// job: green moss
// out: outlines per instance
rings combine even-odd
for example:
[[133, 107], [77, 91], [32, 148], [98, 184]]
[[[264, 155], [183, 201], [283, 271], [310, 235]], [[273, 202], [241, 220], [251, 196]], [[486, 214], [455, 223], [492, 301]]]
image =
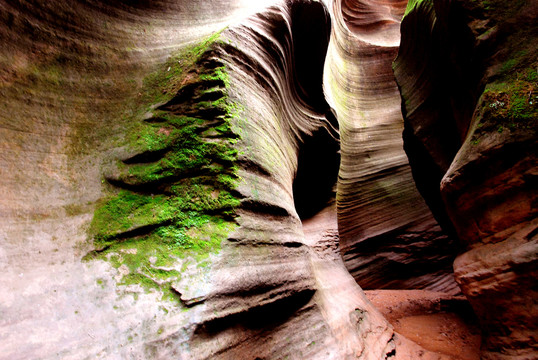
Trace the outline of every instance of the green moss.
[[[535, 38], [537, 26], [533, 22], [525, 23], [528, 2], [523, 0], [508, 2], [501, 0], [490, 0], [485, 2], [475, 1], [478, 5], [484, 8], [487, 16], [490, 20], [490, 27], [495, 27], [507, 36], [498, 39], [499, 52], [496, 57], [497, 62], [494, 67], [490, 81], [483, 93], [478, 114], [479, 125], [475, 134], [475, 138], [485, 133], [492, 133], [496, 132], [500, 134], [519, 132], [526, 135], [530, 131], [536, 131], [538, 124], [538, 91], [537, 87], [538, 71], [538, 43], [529, 40]], [[514, 20], [521, 24], [517, 27], [513, 27]]]
[[536, 82], [526, 80], [533, 77], [532, 69], [528, 69], [527, 75], [523, 76], [519, 79], [511, 79], [504, 78], [505, 81], [489, 84], [486, 88], [483, 95], [480, 107], [477, 127], [471, 141], [473, 145], [478, 145], [480, 137], [484, 134], [495, 132], [501, 134], [507, 131], [515, 132], [516, 131], [535, 131], [538, 127], [538, 94]]
[[538, 82], [538, 67], [534, 68], [528, 68], [526, 72], [525, 77], [526, 81], [531, 82]]
[[522, 122], [534, 120], [538, 117], [538, 91], [536, 82], [524, 80], [517, 80], [510, 82], [497, 83], [487, 87], [484, 93], [485, 102], [488, 108], [487, 115], [493, 118], [509, 120], [512, 122]]
[[126, 239], [125, 241], [112, 243], [107, 250], [94, 256], [109, 261], [113, 267], [119, 269], [123, 267], [129, 271], [120, 278], [118, 285], [139, 285], [148, 291], [155, 290], [161, 292], [161, 300], [178, 301], [177, 296], [170, 288], [171, 283], [181, 278], [181, 271], [191, 260], [204, 265], [203, 260], [213, 253], [219, 250], [221, 242], [236, 226], [233, 222], [227, 221], [218, 217], [196, 213], [187, 213], [182, 222], [169, 226], [161, 227], [157, 230], [147, 235]]
[[[145, 110], [137, 112], [140, 119], [150, 111], [156, 121], [140, 121], [130, 129], [123, 144], [139, 154], [130, 161], [120, 161], [110, 186], [110, 194], [98, 204], [90, 229], [97, 250], [88, 255], [86, 259], [100, 258], [109, 262], [121, 275], [120, 285], [140, 285], [149, 291], [153, 289], [161, 293], [164, 300], [178, 301], [177, 296], [169, 285], [180, 278], [182, 269], [189, 260], [207, 264], [204, 260], [211, 254], [219, 251], [222, 242], [235, 227], [235, 210], [240, 201], [232, 193], [238, 182], [237, 151], [234, 146], [238, 136], [232, 128], [232, 120], [236, 118], [241, 107], [229, 99], [226, 90], [230, 85], [225, 66], [205, 68], [204, 58], [214, 50], [218, 34], [172, 57], [161, 72], [150, 76], [145, 82], [147, 90], [140, 97], [145, 100]], [[178, 99], [173, 111], [163, 109], [151, 110], [154, 105], [169, 101], [179, 94], [184, 86], [195, 89], [197, 95]], [[217, 89], [221, 95], [216, 101], [196, 101], [210, 91], [204, 83], [220, 80], [225, 89]], [[213, 113], [223, 114], [212, 118]]]
[[97, 207], [91, 226], [91, 230], [95, 235], [95, 245], [100, 248], [110, 245], [110, 240], [122, 233], [136, 229], [138, 227], [161, 223], [170, 219], [173, 215], [169, 206], [168, 206], [166, 197], [162, 196], [153, 196], [133, 193], [126, 190], [121, 190], [117, 195], [113, 195], [103, 200], [100, 206]]
[[405, 9], [404, 17], [408, 15], [411, 11], [413, 11], [419, 6], [421, 6], [427, 4], [432, 4], [433, 6], [433, 0], [409, 0], [407, 4], [406, 11]]
[[179, 90], [187, 72], [194, 67], [204, 53], [210, 48], [212, 44], [219, 40], [221, 30], [202, 41], [187, 47], [171, 57], [162, 65], [161, 70], [147, 76], [144, 80], [144, 88], [146, 89], [141, 95], [139, 100], [141, 104], [146, 104], [150, 103], [155, 104], [165, 101]]
[[220, 80], [224, 83], [226, 87], [230, 86], [229, 78], [224, 67], [219, 67], [215, 69], [215, 70], [208, 74], [202, 74], [200, 75], [200, 79], [204, 81]]

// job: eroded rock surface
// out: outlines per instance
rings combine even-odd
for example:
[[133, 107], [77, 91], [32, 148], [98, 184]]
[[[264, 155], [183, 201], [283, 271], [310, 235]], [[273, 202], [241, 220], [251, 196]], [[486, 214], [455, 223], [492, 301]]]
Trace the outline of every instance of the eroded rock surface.
[[333, 2], [332, 10], [335, 21], [326, 67], [325, 85], [329, 100], [336, 111], [340, 125], [342, 158], [338, 184], [338, 216], [341, 250], [346, 266], [360, 285], [365, 288], [422, 288], [451, 292], [458, 292], [452, 273], [452, 263], [456, 253], [454, 238], [441, 229], [415, 187], [408, 161], [403, 149], [402, 137], [403, 123], [398, 90], [391, 67], [392, 62], [398, 50], [400, 20], [405, 9], [406, 1], [371, 1], [350, 0]]
[[528, 359], [536, 357], [536, 276], [538, 256], [536, 233], [537, 200], [536, 195], [536, 136], [538, 113], [536, 98], [537, 65], [536, 46], [538, 6], [535, 2], [411, 1], [402, 25], [402, 44], [395, 65], [395, 73], [401, 90], [405, 120], [404, 142], [418, 187], [443, 226], [455, 229], [466, 252], [460, 255], [454, 263], [456, 278], [480, 319], [483, 333], [482, 359]]
[[[434, 219], [415, 188], [400, 137], [402, 129], [399, 98], [389, 64], [397, 52], [399, 20], [404, 12], [405, 1], [330, 1], [333, 33], [324, 4], [310, 1], [163, 1], [25, 1], [1, 2], [0, 60], [1, 202], [0, 265], [0, 352], [5, 359], [58, 358], [238, 359], [243, 358], [340, 359], [437, 358], [412, 342], [394, 336], [393, 328], [369, 302], [357, 283], [370, 287], [423, 287], [450, 292], [457, 291], [449, 267], [456, 248]], [[487, 357], [501, 348], [523, 358], [535, 351], [520, 344], [533, 343], [534, 309], [521, 318], [522, 308], [536, 309], [531, 294], [535, 277], [535, 199], [518, 189], [533, 189], [534, 134], [528, 128], [504, 129], [502, 137], [494, 120], [481, 125], [466, 118], [473, 110], [465, 106], [447, 140], [450, 151], [439, 150], [439, 165], [433, 161], [435, 197], [429, 196], [417, 176], [413, 174], [435, 217], [450, 234], [452, 224], [462, 239], [473, 245], [478, 241], [468, 215], [494, 197], [481, 198], [481, 192], [467, 192], [469, 177], [459, 176], [476, 157], [459, 146], [479, 139], [481, 155], [515, 138], [513, 149], [529, 151], [529, 157], [497, 162], [488, 189], [513, 177], [502, 193], [515, 195], [512, 207], [496, 201], [476, 226], [487, 235], [488, 244], [465, 253], [455, 262], [458, 280], [485, 323]], [[480, 111], [503, 109], [506, 94], [496, 89], [482, 100]], [[326, 87], [332, 110], [322, 91], [324, 59], [328, 47]], [[421, 145], [406, 126], [406, 147]], [[508, 303], [517, 305], [503, 316], [489, 316], [507, 308]], [[259, 14], [243, 17], [269, 4], [275, 5]], [[455, 203], [442, 213], [443, 197]], [[496, 286], [515, 294], [507, 300]], [[435, 190], [446, 173], [443, 191]], [[516, 277], [510, 265], [527, 275]], [[475, 131], [468, 141], [467, 126]]]
[[[236, 19], [241, 2], [159, 2], [6, 3], [0, 6], [4, 18], [2, 60], [7, 65], [2, 75], [4, 145], [2, 194], [6, 194], [2, 210], [2, 293], [0, 297], [2, 358], [133, 358], [232, 359], [242, 358], [379, 359], [394, 351], [393, 330], [366, 298], [338, 257], [334, 207], [324, 210], [334, 195], [338, 141], [337, 124], [322, 93], [322, 72], [330, 31], [329, 14], [321, 3], [305, 1], [285, 2], [251, 17], [192, 48], [184, 45]], [[323, 200], [310, 205], [308, 197], [298, 195], [315, 165], [322, 165], [327, 177], [313, 188], [325, 192]], [[323, 228], [320, 235], [301, 222], [318, 214], [331, 214], [317, 225]], [[235, 222], [235, 230], [219, 228], [220, 222], [208, 216]], [[226, 191], [241, 203], [220, 201]], [[192, 190], [179, 196], [184, 182], [191, 182]], [[320, 143], [331, 143], [326, 154], [315, 147]], [[200, 227], [192, 224], [206, 215]], [[316, 154], [326, 158], [315, 164]], [[182, 47], [180, 56], [169, 56]], [[188, 161], [201, 163], [191, 169]], [[208, 181], [209, 174], [219, 181]]]

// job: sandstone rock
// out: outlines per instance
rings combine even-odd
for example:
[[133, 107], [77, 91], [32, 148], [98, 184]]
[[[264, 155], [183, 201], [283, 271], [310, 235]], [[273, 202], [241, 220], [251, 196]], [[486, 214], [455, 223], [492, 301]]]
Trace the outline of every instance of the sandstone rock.
[[[481, 320], [483, 335], [482, 358], [526, 359], [536, 357], [535, 327], [529, 319], [536, 317], [536, 301], [531, 278], [535, 278], [536, 266], [535, 220], [536, 216], [536, 134], [538, 114], [534, 99], [536, 92], [536, 45], [531, 41], [537, 34], [536, 21], [538, 10], [534, 2], [503, 3], [499, 2], [486, 3], [467, 1], [411, 1], [402, 25], [402, 44], [394, 68], [401, 91], [406, 125], [404, 140], [417, 186], [443, 226], [456, 232], [465, 251], [454, 263], [456, 278]], [[510, 319], [519, 318], [517, 326]]]
[[[0, 36], [1, 152], [0, 267], [4, 275], [0, 281], [0, 352], [5, 359], [33, 358], [262, 359], [364, 359], [436, 357], [396, 336], [391, 326], [367, 299], [356, 281], [375, 286], [425, 287], [448, 291], [456, 289], [447, 265], [452, 247], [415, 190], [399, 136], [402, 129], [397, 90], [389, 66], [396, 52], [398, 27], [404, 1], [331, 1], [334, 29], [327, 62], [323, 63], [331, 29], [329, 14], [320, 1], [113, 1], [4, 2], [0, 6]], [[330, 69], [325, 90], [331, 95], [329, 106], [322, 90], [324, 64]], [[207, 181], [195, 184], [178, 196], [178, 189], [196, 177]], [[201, 252], [182, 248], [186, 240], [202, 247]], [[343, 158], [338, 185], [334, 188], [340, 154]], [[355, 279], [349, 274], [339, 252], [346, 254], [347, 267], [354, 271]], [[417, 271], [426, 261], [431, 267], [427, 273]], [[104, 210], [115, 216], [98, 218]], [[275, 6], [252, 15], [270, 3]], [[376, 274], [382, 263], [385, 274]], [[208, 152], [196, 153], [198, 146]]]
[[414, 184], [409, 164], [404, 152], [401, 134], [403, 127], [399, 95], [392, 71], [391, 64], [398, 50], [400, 20], [405, 8], [406, 1], [334, 1], [332, 10], [335, 22], [327, 59], [325, 86], [329, 101], [335, 109], [340, 125], [342, 158], [339, 176], [337, 196], [339, 219], [340, 245], [346, 266], [361, 286], [365, 288], [424, 288], [450, 292], [459, 292], [453, 279], [451, 263], [456, 254], [453, 237], [443, 232], [436, 223]]
[[[321, 88], [323, 60], [329, 38], [330, 20], [322, 3], [303, 1], [281, 3], [222, 32], [217, 43], [204, 42], [183, 57], [169, 57], [175, 51], [236, 19], [244, 2], [114, 2], [2, 4], [3, 36], [2, 114], [3, 175], [2, 241], [1, 352], [5, 358], [179, 358], [183, 359], [292, 358], [383, 358], [394, 349], [391, 327], [367, 300], [334, 251], [337, 247], [336, 222], [321, 223], [330, 236], [306, 238], [297, 208], [303, 207], [302, 217], [312, 217], [332, 199], [336, 167], [331, 159], [338, 159], [337, 127]], [[236, 210], [236, 229], [231, 235], [222, 230], [209, 252], [179, 254], [173, 245], [168, 255], [161, 246], [198, 236], [202, 242], [211, 240], [198, 227], [177, 228], [178, 212], [218, 199], [223, 190], [212, 186], [203, 200], [192, 189], [176, 212], [169, 210], [177, 183], [207, 174], [227, 174], [235, 163], [241, 180], [233, 195], [242, 202]], [[219, 167], [192, 153], [191, 161], [202, 161], [200, 168], [172, 167], [173, 148], [185, 138], [175, 136], [179, 130], [201, 133], [202, 146], [215, 146], [237, 140], [238, 159], [226, 152]], [[307, 200], [293, 197], [312, 172], [312, 164], [300, 165], [313, 159], [310, 149], [323, 142], [331, 141], [323, 166], [328, 174], [319, 188], [325, 192], [324, 200], [311, 207]], [[148, 95], [144, 81], [155, 81], [147, 75], [156, 69], [170, 82], [156, 86], [161, 93]], [[225, 98], [236, 105], [231, 129], [217, 129], [217, 123], [231, 114], [220, 107]], [[117, 216], [92, 221], [95, 209]], [[156, 233], [163, 242], [143, 245]], [[194, 150], [198, 143], [180, 146], [181, 151]], [[224, 63], [227, 77], [214, 72]], [[218, 207], [217, 216], [233, 216]], [[88, 226], [96, 238], [88, 238]]]

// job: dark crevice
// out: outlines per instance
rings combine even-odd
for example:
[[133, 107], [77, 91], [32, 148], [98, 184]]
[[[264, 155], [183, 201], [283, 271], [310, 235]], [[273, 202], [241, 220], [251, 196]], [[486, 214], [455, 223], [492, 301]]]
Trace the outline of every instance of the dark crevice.
[[205, 185], [213, 186], [217, 189], [223, 190], [227, 190], [235, 197], [240, 199], [245, 197], [236, 190], [230, 190], [219, 184], [212, 175], [212, 171], [208, 170], [204, 172], [198, 171], [195, 173], [183, 174], [180, 176], [172, 176], [163, 178], [152, 182], [128, 183], [120, 179], [105, 177], [106, 180], [112, 185], [120, 189], [128, 190], [134, 193], [148, 195], [165, 194], [169, 195], [173, 193], [170, 189], [174, 184], [177, 184], [187, 180], [196, 179], [200, 179], [200, 184]]
[[[442, 228], [453, 237], [457, 236], [447, 212], [440, 190], [440, 182], [460, 148], [466, 136], [480, 91], [480, 80], [483, 75], [481, 68], [481, 55], [476, 48], [477, 41], [468, 25], [468, 16], [460, 4], [454, 2], [438, 3], [434, 5], [421, 7], [407, 15], [401, 23], [402, 34], [417, 34], [417, 36], [403, 36], [398, 56], [394, 63], [394, 69], [402, 99], [402, 112], [404, 119], [403, 142], [416, 186]], [[418, 92], [407, 84], [405, 80], [409, 73], [418, 74], [423, 84]], [[421, 100], [420, 106], [411, 107], [409, 103], [417, 103], [417, 99]], [[432, 28], [430, 32], [421, 32], [416, 29]]]
[[299, 217], [303, 220], [311, 217], [326, 207], [335, 196], [334, 188], [337, 181], [339, 167], [340, 165], [339, 143], [325, 128], [321, 128], [305, 140], [300, 148], [298, 158], [298, 167], [296, 176], [293, 185], [293, 190], [295, 207]]
[[393, 350], [386, 354], [385, 359], [388, 359], [392, 357], [396, 356], [396, 349], [393, 349]]
[[288, 241], [290, 242], [285, 242], [284, 241], [283, 246], [291, 248], [298, 248], [302, 246], [304, 246], [304, 244], [300, 242], [292, 241]]
[[437, 221], [444, 231], [452, 237], [456, 238], [456, 232], [449, 217], [440, 192], [440, 183], [444, 174], [443, 170], [439, 168], [435, 161], [421, 142], [417, 137], [413, 135], [412, 130], [406, 125], [402, 135], [404, 142], [404, 149], [407, 155], [413, 178], [417, 189], [428, 206]]
[[214, 70], [221, 67], [225, 66], [223, 62], [217, 58], [213, 56], [218, 52], [216, 50], [215, 53], [211, 53], [211, 57], [205, 58], [200, 60], [199, 63], [201, 66], [207, 70]]
[[325, 113], [329, 107], [326, 101], [323, 89], [323, 69], [330, 36], [331, 22], [330, 16], [323, 4], [309, 1], [294, 1], [291, 5], [291, 26], [294, 54], [295, 71], [299, 95], [303, 98], [304, 102], [320, 113]]
[[[198, 118], [198, 117], [194, 117], [192, 118], [197, 118], [198, 120], [202, 120], [205, 121], [201, 124], [195, 124], [197, 134], [202, 132], [223, 124], [225, 123], [225, 119], [222, 117], [218, 117], [210, 120]], [[232, 134], [233, 136], [237, 136], [236, 134]]]
[[106, 241], [111, 241], [113, 240], [119, 242], [124, 239], [133, 238], [149, 234], [157, 228], [171, 224], [171, 220], [166, 220], [161, 222], [153, 224], [143, 225], [130, 230], [126, 231], [110, 236]]
[[297, 172], [293, 184], [293, 192], [295, 207], [300, 218], [304, 220], [313, 216], [324, 208], [335, 196], [334, 190], [340, 164], [338, 133], [338, 122], [326, 100], [323, 90], [323, 69], [330, 36], [331, 20], [324, 4], [306, 1], [296, 1], [290, 4], [295, 71], [295, 85], [299, 95], [306, 105], [325, 117], [326, 123], [320, 123], [318, 129], [309, 134], [303, 134], [299, 148]]
[[262, 213], [265, 215], [281, 217], [287, 217], [291, 215], [286, 209], [278, 205], [273, 204], [257, 200], [250, 199], [246, 199], [241, 202], [240, 208], [251, 211], [257, 213]]
[[454, 313], [459, 315], [467, 322], [475, 324], [478, 323], [478, 319], [471, 305], [467, 299], [463, 296], [458, 296], [460, 297], [456, 297], [445, 299], [440, 299], [440, 311], [450, 313]]
[[205, 91], [214, 88], [225, 88], [225, 84], [223, 80], [219, 79], [210, 79], [212, 80], [207, 80], [188, 84], [182, 87], [174, 97], [169, 101], [165, 104], [158, 107], [159, 110], [165, 110], [174, 112], [177, 111], [180, 105], [187, 103], [191, 104], [195, 98]]
[[196, 169], [178, 175], [174, 175], [163, 177], [157, 180], [137, 183], [130, 183], [125, 180], [121, 179], [106, 177], [105, 178], [110, 184], [118, 188], [127, 190], [141, 194], [152, 194], [159, 193], [162, 188], [189, 178], [202, 177], [210, 174], [212, 172], [208, 169]]
[[258, 247], [280, 247], [282, 246], [288, 248], [299, 248], [305, 246], [305, 244], [301, 242], [295, 241], [281, 241], [283, 242], [278, 241], [276, 242], [272, 240], [253, 240], [249, 238], [241, 238], [237, 236], [233, 236], [226, 239], [230, 242], [237, 246]]
[[242, 168], [247, 170], [252, 173], [266, 177], [270, 177], [271, 173], [262, 165], [250, 159], [244, 158], [237, 161], [237, 165], [238, 165]]
[[216, 107], [208, 103], [208, 107], [204, 107], [200, 106], [194, 108], [188, 109], [184, 109], [180, 114], [193, 117], [194, 116], [209, 120], [213, 120], [226, 115], [228, 111], [224, 108]]
[[164, 226], [171, 224], [171, 220], [167, 220], [155, 224], [151, 224], [140, 226], [136, 228], [113, 235], [107, 236], [105, 240], [108, 243], [104, 246], [89, 252], [83, 257], [87, 259], [96, 257], [100, 254], [106, 253], [111, 248], [113, 244], [121, 243], [130, 239], [150, 234], [152, 232], [158, 228]]
[[212, 91], [208, 91], [204, 93], [195, 99], [197, 101], [216, 101], [223, 98], [225, 95], [224, 91], [220, 89], [217, 89]]
[[164, 118], [160, 117], [151, 117], [143, 121], [152, 124], [156, 124], [165, 123], [168, 121]]
[[538, 235], [538, 227], [534, 229], [529, 233], [525, 236], [525, 239], [529, 241], [531, 240]]
[[219, 333], [231, 327], [240, 326], [250, 329], [269, 331], [273, 328], [285, 322], [299, 310], [305, 306], [313, 296], [315, 291], [311, 289], [307, 289], [296, 293], [268, 304], [248, 309], [245, 312], [233, 313], [223, 317], [210, 320], [198, 325], [195, 331], [195, 335], [202, 336], [212, 337]]
[[133, 164], [151, 163], [160, 160], [166, 153], [170, 151], [171, 147], [170, 147], [159, 150], [153, 151], [149, 150], [135, 155], [126, 159], [122, 160], [123, 163], [128, 165]]

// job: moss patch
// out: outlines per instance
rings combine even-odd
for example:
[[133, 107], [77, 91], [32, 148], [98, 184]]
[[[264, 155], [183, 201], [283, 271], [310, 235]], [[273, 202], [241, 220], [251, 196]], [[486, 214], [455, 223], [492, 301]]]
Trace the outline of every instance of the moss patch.
[[87, 260], [96, 258], [108, 260], [118, 271], [120, 285], [139, 284], [148, 290], [155, 289], [162, 293], [164, 299], [177, 300], [169, 285], [181, 277], [181, 269], [191, 260], [203, 266], [208, 255], [219, 251], [221, 243], [236, 226], [234, 210], [240, 203], [234, 192], [238, 179], [237, 152], [234, 146], [239, 136], [232, 130], [231, 120], [238, 116], [240, 107], [228, 98], [227, 90], [230, 86], [226, 69], [219, 57], [219, 43], [217, 34], [204, 41], [172, 57], [160, 72], [150, 75], [145, 82], [146, 90], [140, 96], [141, 109], [137, 113], [138, 121], [130, 128], [123, 144], [133, 155], [117, 161], [117, 166], [105, 177], [110, 194], [98, 204], [90, 229], [96, 250], [86, 256]]
[[494, 39], [495, 49], [502, 49], [491, 55], [489, 66], [491, 75], [489, 82], [484, 90], [477, 110], [478, 118], [477, 128], [471, 140], [473, 144], [478, 144], [481, 137], [487, 133], [503, 133], [507, 131], [527, 133], [531, 131], [536, 132], [538, 125], [538, 56], [538, 44], [534, 40], [538, 32], [538, 26], [527, 14], [532, 5], [528, 1], [520, 0], [509, 2], [498, 0], [472, 1], [483, 12], [490, 23], [484, 28], [488, 31], [495, 28], [498, 33]]
[[475, 145], [479, 143], [479, 138], [486, 133], [491, 132], [495, 132], [502, 133], [507, 130], [512, 131], [516, 131], [521, 130], [526, 132], [531, 131], [535, 132], [538, 127], [538, 93], [535, 70], [529, 67], [526, 71], [521, 73], [521, 77], [505, 82], [496, 82], [488, 85], [483, 94], [479, 109], [479, 123], [471, 141]]
[[411, 11], [413, 11], [419, 6], [421, 6], [429, 4], [433, 5], [433, 0], [409, 0], [407, 4], [406, 11], [405, 9], [404, 17], [408, 15]]

